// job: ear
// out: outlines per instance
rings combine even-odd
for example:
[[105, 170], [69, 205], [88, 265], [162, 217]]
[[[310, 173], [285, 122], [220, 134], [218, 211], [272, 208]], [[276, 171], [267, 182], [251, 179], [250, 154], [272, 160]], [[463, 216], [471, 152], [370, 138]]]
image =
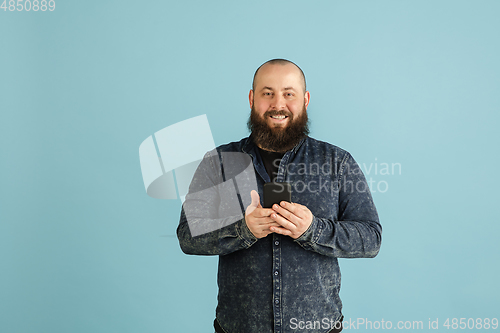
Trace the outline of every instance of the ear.
[[307, 110], [308, 105], [310, 100], [310, 95], [309, 91], [306, 91], [304, 97], [304, 102], [306, 110]]
[[250, 108], [254, 107], [253, 106], [253, 90], [250, 90], [249, 95], [249, 100]]

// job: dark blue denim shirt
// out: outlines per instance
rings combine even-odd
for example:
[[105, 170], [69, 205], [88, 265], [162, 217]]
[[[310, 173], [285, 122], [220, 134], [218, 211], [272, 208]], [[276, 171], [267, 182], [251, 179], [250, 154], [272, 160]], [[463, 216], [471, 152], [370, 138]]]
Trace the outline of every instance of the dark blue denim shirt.
[[[226, 333], [251, 333], [328, 332], [334, 327], [330, 325], [341, 317], [342, 304], [339, 295], [341, 276], [337, 258], [371, 258], [377, 255], [381, 242], [381, 225], [365, 178], [360, 168], [349, 153], [333, 145], [307, 137], [283, 156], [278, 169], [277, 181], [292, 183], [292, 201], [307, 206], [313, 214], [312, 224], [304, 234], [297, 239], [273, 233], [259, 240], [250, 232], [243, 218], [216, 230], [192, 238], [184, 207], [194, 200], [188, 194], [182, 210], [177, 233], [182, 251], [187, 254], [202, 255], [219, 255], [218, 280], [219, 291], [216, 319]], [[196, 202], [196, 206], [211, 212], [206, 222], [210, 219], [217, 219], [217, 206], [221, 205], [222, 190], [217, 189], [223, 178], [223, 167], [218, 166], [209, 159], [204, 159], [200, 164], [190, 186], [190, 193], [205, 189], [212, 185], [213, 193], [201, 202]], [[262, 204], [263, 194], [263, 184], [270, 181], [256, 147], [250, 137], [218, 147], [216, 152], [238, 152], [250, 155], [255, 169], [258, 191]], [[241, 206], [242, 216], [246, 207]], [[310, 326], [304, 326], [310, 320]]]

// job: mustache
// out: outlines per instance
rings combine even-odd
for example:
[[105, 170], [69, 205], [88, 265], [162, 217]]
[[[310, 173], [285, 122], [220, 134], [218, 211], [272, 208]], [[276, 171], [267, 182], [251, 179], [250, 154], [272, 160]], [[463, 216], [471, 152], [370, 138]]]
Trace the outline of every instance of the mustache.
[[266, 111], [263, 115], [264, 117], [268, 117], [272, 116], [283, 115], [292, 118], [293, 114], [289, 111], [283, 110], [273, 110], [271, 111]]

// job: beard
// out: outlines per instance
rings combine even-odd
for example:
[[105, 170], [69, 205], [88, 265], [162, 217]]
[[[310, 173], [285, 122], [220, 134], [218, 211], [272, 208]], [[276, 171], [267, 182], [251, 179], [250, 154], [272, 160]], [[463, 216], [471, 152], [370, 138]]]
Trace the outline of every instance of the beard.
[[[305, 105], [304, 105], [301, 113], [295, 118], [291, 112], [282, 110], [283, 111], [266, 111], [262, 117], [256, 112], [254, 106], [252, 106], [251, 113], [247, 125], [251, 133], [251, 137], [256, 145], [265, 150], [277, 152], [285, 152], [292, 149], [294, 147], [305, 137], [309, 134], [307, 111]], [[267, 118], [274, 115], [284, 115], [289, 118], [287, 126], [269, 126], [267, 122]]]

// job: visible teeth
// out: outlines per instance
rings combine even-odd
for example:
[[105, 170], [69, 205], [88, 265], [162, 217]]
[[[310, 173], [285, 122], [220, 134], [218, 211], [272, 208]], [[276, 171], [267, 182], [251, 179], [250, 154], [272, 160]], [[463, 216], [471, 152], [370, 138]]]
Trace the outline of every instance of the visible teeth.
[[274, 116], [270, 116], [274, 119], [283, 119], [287, 116], [281, 115], [278, 115]]

